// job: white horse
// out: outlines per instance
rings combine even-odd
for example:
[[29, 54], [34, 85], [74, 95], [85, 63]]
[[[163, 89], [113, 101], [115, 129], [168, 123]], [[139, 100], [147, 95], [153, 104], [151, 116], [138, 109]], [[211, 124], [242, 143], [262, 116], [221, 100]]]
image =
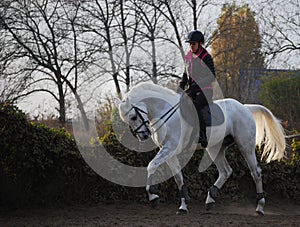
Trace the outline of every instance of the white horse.
[[[133, 89], [127, 93], [122, 101], [118, 99], [115, 100], [122, 120], [130, 125], [140, 140], [145, 140], [151, 136], [156, 145], [160, 147], [160, 151], [156, 155], [147, 167], [148, 176], [146, 189], [150, 201], [155, 201], [158, 197], [154, 189], [155, 179], [154, 175], [157, 170], [162, 164], [166, 163], [171, 170], [180, 191], [181, 203], [179, 210], [182, 213], [188, 212], [187, 204], [190, 199], [183, 181], [183, 177], [181, 171], [183, 165], [178, 158], [183, 151], [189, 149], [194, 149], [189, 138], [193, 138], [193, 126], [183, 119], [181, 112], [177, 107], [180, 100], [180, 95], [166, 88], [150, 83], [142, 83], [132, 88]], [[213, 102], [222, 109], [224, 116], [224, 123], [218, 126], [207, 127], [207, 133], [209, 136], [208, 146], [205, 152], [210, 156], [217, 168], [219, 173], [219, 177], [214, 184], [208, 191], [206, 202], [207, 210], [215, 203], [219, 191], [231, 174], [232, 170], [225, 157], [225, 151], [230, 143], [224, 143], [224, 138], [233, 138], [232, 142], [235, 142], [247, 163], [256, 186], [257, 198], [257, 206], [256, 211], [261, 214], [264, 214], [265, 198], [262, 183], [262, 176], [261, 169], [258, 164], [255, 151], [256, 145], [260, 147], [263, 145], [263, 151], [262, 156], [268, 162], [283, 158], [285, 151], [285, 140], [283, 128], [280, 123], [266, 107], [259, 105], [244, 105], [233, 99], [224, 99]]]

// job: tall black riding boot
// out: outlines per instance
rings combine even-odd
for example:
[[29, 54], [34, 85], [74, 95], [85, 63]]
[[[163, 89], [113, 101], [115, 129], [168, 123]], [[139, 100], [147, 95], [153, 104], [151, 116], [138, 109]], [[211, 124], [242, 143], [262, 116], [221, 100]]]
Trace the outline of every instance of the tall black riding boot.
[[199, 142], [203, 148], [206, 148], [208, 144], [206, 132], [206, 125], [203, 114], [201, 111], [202, 118], [201, 116], [200, 131], [200, 135]]

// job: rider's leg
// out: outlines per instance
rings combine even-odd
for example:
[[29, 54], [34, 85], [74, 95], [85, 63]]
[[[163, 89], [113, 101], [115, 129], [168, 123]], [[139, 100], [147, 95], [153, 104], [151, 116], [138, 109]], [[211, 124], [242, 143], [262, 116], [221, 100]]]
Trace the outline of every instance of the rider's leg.
[[203, 109], [207, 103], [206, 99], [203, 93], [201, 92], [199, 92], [198, 96], [197, 94], [194, 100], [194, 104], [198, 114], [199, 126], [199, 139], [198, 143], [201, 143], [201, 145], [203, 148], [207, 147], [208, 141], [207, 143], [206, 129], [206, 125], [204, 117]]
[[200, 118], [199, 116], [200, 126], [199, 124], [200, 130], [200, 134], [198, 143], [200, 143], [203, 148], [206, 148], [208, 144], [206, 130], [206, 124], [204, 112], [202, 110], [204, 109], [202, 109], [199, 114]]

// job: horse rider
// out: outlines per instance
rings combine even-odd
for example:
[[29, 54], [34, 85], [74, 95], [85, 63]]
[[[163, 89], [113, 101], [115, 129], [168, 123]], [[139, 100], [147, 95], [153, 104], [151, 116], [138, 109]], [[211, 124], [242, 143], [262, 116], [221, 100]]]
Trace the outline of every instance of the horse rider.
[[194, 30], [189, 33], [188, 38], [185, 42], [189, 43], [190, 49], [186, 55], [184, 59], [185, 69], [177, 90], [178, 93], [184, 90], [185, 86], [188, 85], [188, 90], [187, 88], [186, 93], [191, 97], [198, 114], [199, 123], [200, 131], [199, 142], [204, 149], [208, 145], [206, 133], [205, 113], [209, 112], [208, 106], [212, 101], [213, 92], [213, 88], [212, 83], [215, 79], [215, 71], [214, 62], [211, 56], [206, 49], [202, 46], [204, 43], [204, 35], [199, 30]]

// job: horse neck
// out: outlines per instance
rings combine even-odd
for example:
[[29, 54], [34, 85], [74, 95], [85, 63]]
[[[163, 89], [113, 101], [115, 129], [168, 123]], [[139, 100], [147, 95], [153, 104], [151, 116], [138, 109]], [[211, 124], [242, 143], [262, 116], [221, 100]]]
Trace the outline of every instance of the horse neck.
[[160, 97], [156, 95], [150, 96], [147, 97], [151, 97], [146, 99], [145, 98], [144, 103], [147, 109], [148, 114], [148, 118], [150, 121], [154, 119], [158, 119], [159, 118], [164, 114], [171, 108], [177, 104], [179, 100], [179, 95], [166, 95], [164, 96], [160, 94]]

